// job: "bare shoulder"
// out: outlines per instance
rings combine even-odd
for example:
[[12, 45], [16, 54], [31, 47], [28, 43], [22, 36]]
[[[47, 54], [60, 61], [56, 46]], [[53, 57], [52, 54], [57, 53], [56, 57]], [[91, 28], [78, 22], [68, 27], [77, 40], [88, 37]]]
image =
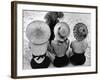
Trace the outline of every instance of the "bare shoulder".
[[84, 41], [83, 44], [86, 48], [88, 47], [88, 43]]
[[72, 49], [74, 42], [74, 41], [71, 41], [70, 46]]
[[73, 44], [77, 43], [75, 39], [74, 41], [71, 41], [71, 44]]

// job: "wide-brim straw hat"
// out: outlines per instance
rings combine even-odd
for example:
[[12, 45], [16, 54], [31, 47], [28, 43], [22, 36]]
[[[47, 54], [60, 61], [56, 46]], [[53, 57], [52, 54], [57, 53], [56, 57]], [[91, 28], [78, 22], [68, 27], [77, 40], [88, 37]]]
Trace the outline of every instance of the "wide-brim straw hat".
[[30, 41], [34, 44], [42, 44], [48, 41], [50, 37], [51, 34], [49, 26], [43, 21], [37, 20], [32, 22], [27, 26], [26, 31], [26, 35], [29, 41]]
[[[70, 28], [69, 28], [69, 25], [66, 22], [60, 22], [55, 25], [55, 27], [54, 27], [54, 34], [55, 34], [55, 37], [57, 40], [64, 41], [69, 35], [70, 34]], [[61, 37], [61, 36], [63, 36]], [[62, 38], [63, 37], [63, 38]]]
[[80, 41], [84, 40], [87, 36], [88, 32], [87, 26], [83, 23], [77, 23], [74, 27], [73, 32], [74, 36], [76, 39], [76, 40]]

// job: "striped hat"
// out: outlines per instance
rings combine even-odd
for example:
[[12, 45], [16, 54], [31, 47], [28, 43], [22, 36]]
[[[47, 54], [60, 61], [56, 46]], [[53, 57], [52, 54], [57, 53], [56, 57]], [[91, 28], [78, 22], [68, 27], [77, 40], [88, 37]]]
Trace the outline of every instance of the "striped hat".
[[83, 23], [77, 23], [74, 27], [73, 32], [74, 36], [76, 39], [76, 40], [80, 41], [84, 40], [87, 36], [88, 32], [87, 26]]

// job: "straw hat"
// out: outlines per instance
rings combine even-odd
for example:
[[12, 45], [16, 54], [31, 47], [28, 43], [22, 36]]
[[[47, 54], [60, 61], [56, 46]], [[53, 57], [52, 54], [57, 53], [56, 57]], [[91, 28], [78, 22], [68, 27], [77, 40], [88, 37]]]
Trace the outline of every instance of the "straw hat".
[[87, 37], [88, 31], [87, 26], [83, 23], [77, 23], [74, 27], [73, 32], [74, 36], [78, 41], [82, 41], [83, 40]]
[[26, 33], [26, 35], [29, 41], [30, 41], [34, 44], [42, 44], [48, 41], [50, 37], [51, 34], [49, 26], [44, 22], [42, 21], [37, 20], [32, 22], [27, 26]]
[[42, 55], [46, 53], [47, 48], [49, 41], [49, 39], [51, 34], [49, 26], [44, 22], [42, 21], [36, 20], [38, 21], [34, 21], [30, 23], [27, 27], [26, 31], [26, 35], [29, 40], [29, 47], [32, 54], [36, 56]]
[[70, 29], [68, 24], [64, 22], [60, 22], [55, 25], [54, 30], [55, 38], [58, 40], [63, 41], [68, 37], [70, 33]]

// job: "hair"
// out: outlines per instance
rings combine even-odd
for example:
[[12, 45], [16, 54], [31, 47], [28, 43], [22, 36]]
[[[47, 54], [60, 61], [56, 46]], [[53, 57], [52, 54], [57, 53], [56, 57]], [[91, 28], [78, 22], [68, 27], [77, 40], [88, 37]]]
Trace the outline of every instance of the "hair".
[[51, 40], [55, 39], [54, 38], [54, 29], [55, 25], [59, 22], [58, 18], [62, 18], [64, 16], [63, 12], [48, 12], [45, 16], [44, 18], [46, 19], [46, 22], [49, 26], [51, 30], [51, 34], [50, 41], [51, 43]]

